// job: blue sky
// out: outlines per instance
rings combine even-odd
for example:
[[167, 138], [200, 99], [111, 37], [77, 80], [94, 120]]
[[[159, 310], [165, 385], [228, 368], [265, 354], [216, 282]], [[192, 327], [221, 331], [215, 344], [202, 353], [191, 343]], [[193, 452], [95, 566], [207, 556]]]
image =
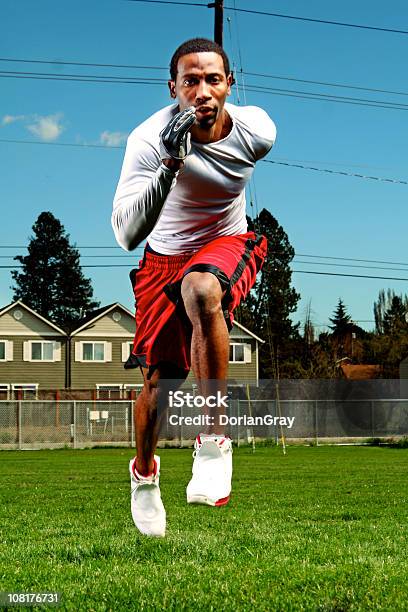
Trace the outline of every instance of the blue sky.
[[[0, 227], [0, 246], [26, 246], [34, 220], [46, 209], [59, 218], [77, 246], [116, 247], [110, 224], [111, 206], [124, 152], [112, 146], [123, 146], [127, 134], [150, 114], [170, 102], [165, 85], [82, 82], [4, 77], [4, 71], [148, 78], [167, 79], [167, 71], [1, 61], [0, 146], [2, 221]], [[298, 255], [292, 269], [408, 278], [407, 232], [408, 210], [408, 185], [380, 182], [260, 162], [254, 176], [258, 208], [268, 208], [285, 229]], [[46, 0], [3, 0], [0, 45], [0, 58], [166, 67], [175, 48], [184, 40], [195, 36], [213, 37], [213, 11], [208, 8], [137, 3], [125, 0], [73, 0], [69, 3]], [[407, 53], [408, 36], [225, 11], [224, 45], [233, 62], [244, 71], [406, 93], [401, 95], [332, 87], [245, 75], [245, 84], [398, 103], [408, 105]], [[277, 124], [278, 140], [268, 159], [347, 172], [408, 181], [407, 159], [408, 125], [407, 110], [386, 109], [246, 91], [246, 103], [263, 106]], [[293, 284], [302, 296], [296, 317], [303, 320], [306, 305], [311, 300], [314, 323], [323, 329], [341, 296], [353, 318], [367, 329], [373, 328], [373, 303], [381, 288], [392, 288], [398, 293], [408, 293], [408, 282], [293, 273]], [[408, 30], [408, 7], [402, 0], [329, 3], [318, 0], [306, 4], [300, 1], [235, 0], [236, 7], [336, 21]], [[128, 271], [138, 262], [140, 251], [128, 255], [119, 249], [81, 249], [82, 265], [129, 264], [129, 268], [84, 268], [84, 273], [92, 279], [95, 296], [103, 304], [118, 301], [132, 309]], [[383, 264], [314, 259], [304, 255], [340, 257], [397, 262], [407, 262], [406, 266], [387, 266], [400, 269], [387, 270], [320, 265], [326, 260], [332, 263], [387, 267]], [[0, 268], [0, 306], [12, 301], [10, 270]], [[4, 257], [26, 252], [21, 248], [1, 249], [1, 266], [14, 264]], [[105, 145], [101, 148], [60, 146], [56, 144]], [[32, 141], [40, 144], [16, 144], [4, 140]], [[240, 78], [240, 104], [245, 100]], [[229, 101], [238, 102], [236, 90]], [[233, 6], [234, 0], [226, 0], [226, 6]]]

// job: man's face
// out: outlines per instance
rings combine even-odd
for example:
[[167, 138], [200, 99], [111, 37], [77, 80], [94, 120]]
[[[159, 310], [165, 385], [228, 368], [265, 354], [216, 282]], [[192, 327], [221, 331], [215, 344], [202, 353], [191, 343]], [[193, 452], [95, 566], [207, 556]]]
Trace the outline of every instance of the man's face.
[[178, 99], [180, 111], [193, 105], [196, 109], [196, 123], [201, 130], [210, 130], [217, 120], [221, 120], [222, 112], [226, 98], [230, 93], [232, 75], [226, 76], [222, 57], [218, 53], [212, 52], [190, 53], [181, 57], [178, 62], [176, 81], [168, 81], [171, 97]]

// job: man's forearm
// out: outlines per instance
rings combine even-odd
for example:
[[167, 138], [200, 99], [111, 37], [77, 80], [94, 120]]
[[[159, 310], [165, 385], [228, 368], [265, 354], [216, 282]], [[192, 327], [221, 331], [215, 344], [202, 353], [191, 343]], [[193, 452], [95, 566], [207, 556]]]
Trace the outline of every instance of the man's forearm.
[[[195, 107], [190, 107], [174, 115], [170, 121], [160, 133], [160, 143], [159, 147], [162, 164], [146, 185], [136, 195], [138, 171], [133, 168], [127, 172], [130, 180], [120, 183], [115, 198], [111, 221], [117, 242], [126, 250], [133, 250], [150, 234], [158, 220], [166, 199], [174, 183], [177, 171], [182, 167], [183, 161], [191, 150], [190, 137], [189, 131], [195, 120]], [[130, 192], [126, 193], [128, 185]]]
[[[156, 173], [149, 184], [140, 192], [131, 198], [124, 196], [118, 198], [115, 202], [115, 206], [112, 214], [111, 221], [115, 236], [117, 241], [124, 249], [129, 251], [135, 249], [152, 231], [159, 217], [166, 199], [173, 185], [177, 171], [182, 164], [176, 160], [165, 160]], [[166, 162], [171, 162], [170, 167]]]

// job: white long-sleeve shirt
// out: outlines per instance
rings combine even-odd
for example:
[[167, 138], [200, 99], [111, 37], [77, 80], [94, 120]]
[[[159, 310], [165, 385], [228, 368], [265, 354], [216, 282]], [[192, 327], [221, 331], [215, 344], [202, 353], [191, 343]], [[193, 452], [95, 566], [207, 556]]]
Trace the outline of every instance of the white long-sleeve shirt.
[[122, 169], [113, 204], [112, 224], [117, 241], [125, 250], [133, 250], [146, 236], [152, 248], [161, 253], [171, 255], [193, 252], [219, 236], [244, 234], [247, 230], [246, 215], [245, 186], [252, 174], [256, 162], [267, 154], [276, 139], [276, 126], [263, 109], [253, 106], [241, 107], [226, 103], [225, 108], [232, 120], [232, 128], [229, 134], [221, 140], [206, 145], [192, 141], [192, 148], [181, 169], [175, 175], [161, 163], [159, 148], [159, 134], [178, 110], [178, 105], [168, 106], [154, 114], [134, 130], [129, 136]]

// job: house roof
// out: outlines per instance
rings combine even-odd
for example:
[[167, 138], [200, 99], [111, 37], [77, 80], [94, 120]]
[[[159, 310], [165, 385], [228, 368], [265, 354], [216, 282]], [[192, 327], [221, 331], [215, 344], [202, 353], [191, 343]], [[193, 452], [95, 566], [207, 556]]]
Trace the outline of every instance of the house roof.
[[4, 312], [2, 311], [7, 311], [10, 307], [17, 303], [18, 302], [14, 302], [12, 303], [11, 303], [5, 306], [0, 308], [0, 315]]
[[339, 366], [342, 372], [346, 379], [353, 380], [365, 380], [374, 379], [378, 378], [382, 370], [382, 366], [378, 365], [363, 365], [365, 364], [356, 365], [344, 363]]
[[235, 319], [233, 325], [236, 326], [261, 343], [265, 343], [265, 341], [261, 339], [248, 329], [238, 322]]
[[1, 316], [13, 308], [13, 307], [18, 306], [28, 311], [34, 316], [38, 318], [57, 331], [61, 334], [65, 336], [66, 332], [53, 323], [48, 319], [47, 319], [40, 314], [29, 307], [20, 300], [18, 300], [12, 303], [11, 303], [4, 307], [0, 311], [0, 316]]
[[121, 304], [117, 302], [112, 304], [111, 304], [93, 311], [89, 313], [82, 319], [78, 323], [78, 327], [72, 331], [71, 336], [74, 336], [90, 325], [90, 324], [95, 322], [116, 308], [120, 309], [133, 318], [134, 314]]

